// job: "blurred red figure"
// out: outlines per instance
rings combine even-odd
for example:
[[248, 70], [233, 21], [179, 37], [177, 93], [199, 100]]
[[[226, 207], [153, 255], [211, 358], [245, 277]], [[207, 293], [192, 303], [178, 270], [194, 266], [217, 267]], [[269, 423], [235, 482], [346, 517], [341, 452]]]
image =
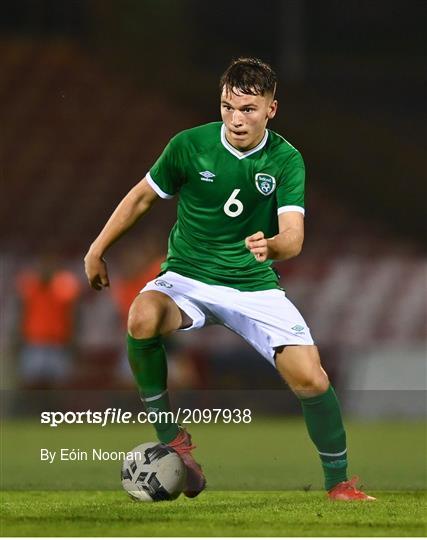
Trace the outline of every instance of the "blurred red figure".
[[20, 374], [23, 385], [27, 387], [49, 387], [65, 382], [70, 373], [71, 365], [69, 346], [73, 336], [74, 324], [74, 309], [81, 290], [79, 281], [72, 272], [58, 269], [50, 258], [42, 261], [40, 269], [24, 271], [17, 277], [17, 291], [22, 303], [22, 312], [21, 333], [23, 344], [20, 357]]

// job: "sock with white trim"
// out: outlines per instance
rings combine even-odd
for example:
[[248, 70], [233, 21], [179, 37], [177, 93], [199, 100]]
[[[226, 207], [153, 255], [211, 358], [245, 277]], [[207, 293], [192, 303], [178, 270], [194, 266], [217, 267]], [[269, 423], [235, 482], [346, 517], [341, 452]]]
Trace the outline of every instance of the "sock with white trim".
[[309, 435], [317, 449], [321, 460], [325, 478], [325, 489], [329, 490], [337, 484], [347, 480], [347, 459], [346, 436], [338, 400], [331, 384], [326, 392], [318, 396], [307, 398], [300, 398], [302, 406], [304, 417]]
[[[130, 365], [136, 381], [142, 400], [145, 404], [147, 413], [154, 412], [168, 412], [172, 414], [167, 387], [167, 359], [161, 336], [145, 339], [138, 339], [128, 335], [127, 338], [128, 356]], [[169, 418], [161, 418], [153, 424], [160, 442], [167, 444], [173, 440], [177, 435], [179, 431], [179, 426]]]

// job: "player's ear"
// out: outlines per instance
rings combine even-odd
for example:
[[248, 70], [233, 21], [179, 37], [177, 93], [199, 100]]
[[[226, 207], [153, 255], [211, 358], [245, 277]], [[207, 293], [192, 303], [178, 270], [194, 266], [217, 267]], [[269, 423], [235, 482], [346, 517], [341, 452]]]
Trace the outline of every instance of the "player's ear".
[[276, 114], [278, 106], [278, 101], [274, 99], [273, 99], [270, 104], [268, 108], [267, 117], [269, 119], [273, 119]]

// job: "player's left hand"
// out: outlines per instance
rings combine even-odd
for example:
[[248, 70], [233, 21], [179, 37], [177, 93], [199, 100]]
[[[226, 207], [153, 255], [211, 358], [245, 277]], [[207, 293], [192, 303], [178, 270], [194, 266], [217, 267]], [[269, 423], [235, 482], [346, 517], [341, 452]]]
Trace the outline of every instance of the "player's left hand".
[[268, 249], [267, 240], [264, 235], [263, 231], [258, 231], [245, 239], [245, 243], [246, 247], [254, 256], [258, 262], [264, 262], [268, 257]]

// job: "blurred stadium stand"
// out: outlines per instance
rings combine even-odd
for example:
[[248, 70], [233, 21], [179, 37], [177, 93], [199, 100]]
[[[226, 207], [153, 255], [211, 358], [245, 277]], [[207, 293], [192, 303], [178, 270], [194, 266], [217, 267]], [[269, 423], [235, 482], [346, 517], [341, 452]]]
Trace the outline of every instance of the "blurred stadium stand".
[[90, 238], [94, 237], [103, 219], [107, 217], [117, 202], [145, 173], [162, 144], [156, 135], [155, 127], [159, 118], [166, 118], [171, 133], [181, 128], [184, 120], [174, 108], [167, 109], [160, 101], [143, 95], [120, 79], [113, 80], [76, 46], [68, 43], [49, 44], [20, 41], [2, 44], [0, 49], [2, 80], [0, 99], [2, 103], [1, 123], [3, 127], [2, 146], [2, 164], [5, 183], [0, 209], [2, 226], [1, 245], [8, 251], [36, 250], [54, 246], [66, 253], [81, 253]]

